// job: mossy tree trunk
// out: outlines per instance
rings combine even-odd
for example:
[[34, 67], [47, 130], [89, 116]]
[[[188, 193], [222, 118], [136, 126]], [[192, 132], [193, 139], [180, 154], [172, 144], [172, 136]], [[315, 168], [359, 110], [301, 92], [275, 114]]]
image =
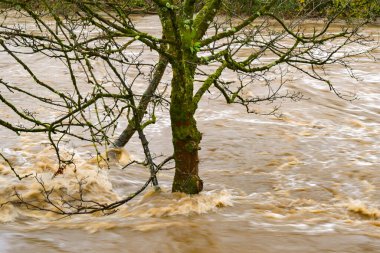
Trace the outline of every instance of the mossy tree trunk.
[[[180, 25], [176, 29], [180, 31], [179, 33], [171, 33], [176, 36], [177, 45], [172, 48], [172, 55], [175, 55], [172, 65], [173, 73], [171, 85], [171, 100], [170, 113], [172, 133], [172, 141], [174, 150], [175, 172], [172, 189], [173, 192], [183, 192], [189, 194], [198, 194], [203, 188], [203, 183], [198, 174], [198, 169], [199, 159], [198, 152], [201, 139], [201, 134], [197, 128], [197, 123], [194, 117], [197, 105], [193, 100], [194, 80], [196, 65], [196, 51], [192, 50], [193, 44], [193, 33], [189, 30]], [[179, 22], [180, 24], [185, 22]]]
[[194, 69], [189, 68], [173, 67], [173, 74], [170, 111], [172, 132], [172, 139], [174, 150], [175, 167], [176, 167], [172, 190], [174, 192], [182, 192], [190, 194], [195, 194], [200, 192], [203, 188], [203, 183], [198, 174], [198, 167], [199, 161], [198, 152], [201, 139], [201, 134], [198, 130], [196, 121], [194, 117], [195, 109], [196, 105], [194, 104], [192, 99], [193, 89], [193, 77]]
[[194, 98], [194, 81], [195, 71], [198, 64], [197, 52], [201, 49], [199, 42], [206, 32], [209, 25], [219, 8], [221, 0], [207, 0], [201, 11], [198, 12], [195, 19], [195, 1], [188, 0], [181, 3], [173, 1], [174, 5], [167, 4], [166, 7], [161, 8], [159, 14], [163, 29], [163, 37], [172, 42], [166, 51], [171, 57], [170, 62], [173, 73], [171, 85], [171, 99], [170, 112], [175, 165], [175, 174], [172, 187], [172, 192], [183, 192], [189, 194], [198, 194], [203, 188], [203, 183], [198, 174], [199, 157], [198, 153], [202, 136], [198, 130], [196, 121], [194, 117], [198, 102]]

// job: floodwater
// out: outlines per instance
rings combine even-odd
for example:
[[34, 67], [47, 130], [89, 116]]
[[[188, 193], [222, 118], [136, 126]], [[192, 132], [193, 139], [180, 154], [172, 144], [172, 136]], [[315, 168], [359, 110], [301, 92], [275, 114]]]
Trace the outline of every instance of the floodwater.
[[[333, 67], [328, 70], [337, 88], [356, 92], [359, 98], [351, 102], [339, 99], [324, 85], [296, 73], [287, 86], [302, 92], [307, 99], [297, 102], [281, 102], [281, 118], [248, 114], [242, 106], [225, 104], [214, 90], [202, 100], [197, 115], [200, 130], [203, 134], [200, 169], [200, 175], [204, 182], [204, 191], [196, 197], [170, 193], [173, 170], [159, 172], [158, 177], [162, 192], [154, 192], [150, 187], [134, 200], [119, 208], [117, 213], [104, 216], [100, 214], [63, 217], [47, 212], [33, 211], [15, 203], [4, 205], [0, 210], [0, 253], [32, 252], [59, 253], [92, 251], [105, 253], [128, 252], [252, 252], [262, 253], [380, 252], [380, 82], [379, 63], [365, 57], [357, 57], [351, 62], [360, 80], [350, 79], [343, 68]], [[28, 135], [17, 136], [2, 128], [0, 132], [2, 153], [13, 163], [20, 174], [37, 173], [46, 185], [73, 194], [78, 190], [78, 180], [85, 178], [86, 197], [103, 203], [117, 200], [138, 189], [146, 181], [148, 170], [140, 166], [132, 166], [125, 170], [118, 169], [129, 160], [126, 154], [110, 170], [98, 168], [92, 159], [89, 146], [78, 144], [71, 148], [76, 149], [77, 170], [68, 169], [63, 175], [50, 179], [56, 168], [53, 151], [40, 136]], [[43, 206], [39, 185], [33, 177], [18, 181], [3, 161], [0, 165], [0, 203], [12, 199], [15, 190], [39, 205]], [[148, 127], [146, 132], [154, 154], [171, 155], [170, 128], [167, 111], [161, 111], [156, 124]], [[68, 74], [63, 67], [41, 56], [27, 56], [26, 61], [33, 64], [41, 76], [63, 88]], [[0, 59], [1, 73], [20, 85], [28, 85], [23, 83], [25, 73], [3, 53]], [[160, 29], [151, 25], [158, 21], [154, 16], [138, 17], [140, 26], [155, 32]], [[142, 158], [138, 138], [134, 138], [126, 147], [131, 157]], [[1, 118], [11, 119], [12, 114], [1, 105]], [[365, 29], [367, 34], [379, 32], [379, 26], [374, 25]], [[52, 118], [55, 113], [41, 107], [38, 112]], [[28, 108], [33, 106], [21, 97], [13, 99]], [[373, 56], [380, 61], [380, 50], [373, 51]], [[125, 122], [116, 129], [121, 132]]]

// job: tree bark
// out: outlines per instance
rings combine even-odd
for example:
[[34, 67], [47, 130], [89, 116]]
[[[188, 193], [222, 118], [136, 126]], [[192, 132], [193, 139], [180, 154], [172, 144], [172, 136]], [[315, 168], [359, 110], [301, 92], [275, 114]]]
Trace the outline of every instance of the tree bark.
[[193, 102], [192, 98], [193, 92], [193, 76], [194, 70], [190, 68], [184, 68], [173, 66], [173, 73], [171, 99], [170, 113], [171, 117], [172, 137], [174, 151], [175, 169], [176, 167], [172, 188], [172, 192], [183, 192], [189, 194], [198, 194], [203, 188], [203, 182], [198, 175], [198, 167], [199, 161], [198, 154], [199, 146], [201, 139], [201, 134], [198, 130], [194, 116], [196, 106]]

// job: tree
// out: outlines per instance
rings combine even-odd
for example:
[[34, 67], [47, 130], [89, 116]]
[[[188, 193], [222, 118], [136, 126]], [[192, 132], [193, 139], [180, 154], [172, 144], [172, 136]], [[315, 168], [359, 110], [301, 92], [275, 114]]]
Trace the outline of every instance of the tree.
[[[322, 29], [305, 27], [308, 17], [321, 6], [314, 0], [312, 6], [295, 11], [292, 20], [286, 20], [280, 11], [287, 1], [262, 1], [242, 15], [235, 13], [223, 0], [154, 0], [145, 2], [150, 6], [149, 11], [157, 14], [161, 23], [162, 33], [158, 36], [147, 33], [137, 28], [131, 13], [135, 13], [129, 1], [98, 0], [82, 1], [77, 0], [43, 1], [0, 0], [3, 7], [1, 11], [0, 46], [18, 64], [22, 66], [29, 75], [32, 83], [46, 94], [13, 85], [1, 77], [0, 82], [5, 89], [12, 93], [18, 93], [62, 112], [59, 116], [49, 120], [31, 111], [19, 107], [4, 95], [0, 93], [0, 99], [23, 123], [10, 122], [0, 119], [2, 126], [16, 133], [45, 133], [55, 151], [60, 164], [56, 175], [64, 172], [65, 167], [73, 163], [72, 156], [62, 156], [62, 143], [65, 138], [72, 138], [93, 143], [101, 160], [107, 161], [116, 151], [102, 156], [98, 146], [120, 148], [126, 144], [134, 133], [138, 132], [151, 173], [145, 187], [151, 182], [158, 187], [156, 174], [169, 160], [174, 159], [175, 169], [172, 191], [196, 194], [202, 190], [204, 184], [198, 175], [199, 151], [202, 135], [198, 130], [195, 115], [200, 101], [208, 91], [219, 92], [228, 103], [239, 103], [250, 113], [259, 113], [254, 107], [261, 103], [271, 103], [278, 99], [300, 100], [303, 96], [298, 92], [285, 89], [286, 75], [289, 71], [298, 71], [323, 83], [341, 99], [355, 99], [353, 94], [336, 90], [324, 72], [326, 65], [341, 64], [352, 73], [346, 60], [355, 55], [367, 53], [371, 39], [360, 34], [360, 29], [368, 20], [362, 19], [339, 24], [339, 31], [331, 31], [337, 28], [335, 24], [347, 5], [335, 7], [327, 12]], [[156, 122], [155, 110], [158, 106], [169, 107], [174, 154], [158, 165], [153, 160], [143, 128]], [[65, 64], [72, 87], [64, 91], [56, 89], [54, 85], [39, 79], [32, 66], [28, 66], [22, 58], [23, 54], [38, 54], [50, 59], [58, 59]], [[119, 137], [113, 138], [118, 119], [127, 116], [129, 124]], [[117, 207], [130, 199], [107, 205], [99, 205], [92, 209], [76, 209], [77, 213], [89, 212]], [[157, 59], [148, 62], [142, 58], [146, 49], [157, 52]], [[222, 74], [226, 72], [232, 72], [238, 77], [235, 82], [225, 81]], [[8, 21], [9, 17], [21, 17], [30, 23], [13, 24]], [[363, 52], [352, 52], [347, 49], [354, 44], [363, 44]], [[166, 85], [162, 78], [165, 73], [171, 73], [170, 85]], [[142, 93], [135, 83], [146, 81], [146, 89]], [[136, 45], [143, 47], [142, 51], [129, 54]], [[275, 107], [265, 114], [276, 114], [279, 108]], [[99, 66], [104, 69], [105, 76], [99, 77]], [[241, 51], [247, 49], [250, 53], [242, 56]], [[264, 91], [253, 92], [255, 87]], [[170, 92], [170, 98], [165, 97], [166, 92]], [[279, 24], [273, 29], [273, 23]]]

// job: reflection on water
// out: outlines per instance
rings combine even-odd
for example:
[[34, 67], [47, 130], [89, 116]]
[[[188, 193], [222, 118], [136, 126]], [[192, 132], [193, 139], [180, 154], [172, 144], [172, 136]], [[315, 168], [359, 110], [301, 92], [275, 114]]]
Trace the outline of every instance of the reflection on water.
[[[378, 171], [380, 162], [380, 119], [379, 64], [364, 60], [353, 63], [363, 81], [357, 82], [344, 76], [344, 70], [337, 68], [331, 70], [338, 88], [356, 87], [360, 99], [352, 102], [340, 100], [314, 81], [306, 78], [297, 78], [289, 85], [302, 92], [310, 99], [295, 103], [282, 103], [284, 115], [280, 119], [246, 114], [243, 108], [224, 104], [221, 98], [205, 99], [200, 106], [197, 116], [203, 136], [200, 173], [205, 182], [205, 190], [198, 196], [188, 196], [181, 194], [171, 194], [169, 190], [173, 171], [161, 172], [158, 177], [162, 187], [162, 192], [147, 191], [137, 199], [122, 207], [115, 214], [104, 216], [100, 214], [80, 216], [64, 217], [55, 214], [27, 210], [24, 206], [9, 204], [0, 209], [0, 252], [72, 252], [90, 251], [95, 252], [276, 252], [380, 252], [380, 175]], [[48, 186], [75, 196], [78, 192], [77, 181], [84, 179], [83, 190], [87, 197], [100, 202], [116, 200], [135, 190], [144, 183], [149, 173], [144, 168], [137, 166], [122, 170], [117, 169], [129, 161], [127, 153], [111, 170], [97, 167], [84, 145], [75, 147], [77, 168], [68, 168], [64, 175], [50, 179], [56, 168], [53, 151], [36, 136], [8, 137], [9, 133], [2, 129], [2, 149], [22, 175], [34, 171]], [[0, 203], [12, 199], [16, 189], [25, 198], [41, 205], [40, 185], [32, 177], [19, 182], [3, 162], [0, 166]], [[146, 128], [153, 151], [167, 155], [171, 154], [170, 128], [167, 114], [163, 112], [160, 116], [161, 122]], [[126, 147], [132, 157], [141, 156], [137, 137]], [[0, 61], [2, 71], [14, 74], [18, 70], [3, 57]], [[43, 66], [47, 63], [42, 59], [32, 59], [35, 66]], [[152, 23], [152, 17], [143, 17], [142, 22]], [[367, 32], [375, 32], [379, 27], [369, 27]], [[380, 57], [379, 49], [374, 56]]]

